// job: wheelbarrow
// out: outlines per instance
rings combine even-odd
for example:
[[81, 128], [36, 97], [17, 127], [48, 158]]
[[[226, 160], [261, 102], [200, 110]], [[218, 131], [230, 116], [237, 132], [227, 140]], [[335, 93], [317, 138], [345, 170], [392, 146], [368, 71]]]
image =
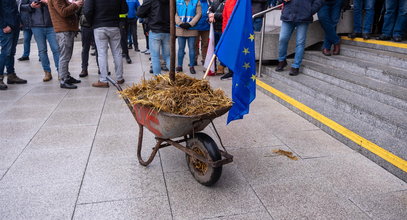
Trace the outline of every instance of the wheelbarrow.
[[[185, 152], [187, 165], [193, 177], [201, 184], [206, 186], [210, 186], [216, 183], [220, 178], [222, 171], [222, 166], [233, 161], [233, 156], [228, 153], [223, 145], [221, 138], [213, 123], [213, 119], [222, 115], [229, 111], [230, 107], [223, 108], [206, 114], [191, 116], [178, 115], [160, 111], [159, 112], [148, 107], [137, 104], [133, 106], [127, 98], [123, 97], [125, 102], [139, 126], [139, 132], [137, 148], [137, 155], [139, 163], [144, 166], [149, 165], [155, 157], [159, 149], [170, 146], [173, 146], [184, 152]], [[156, 143], [148, 159], [144, 160], [141, 156], [144, 126], [155, 135]], [[219, 149], [215, 141], [207, 134], [200, 132], [209, 125], [211, 124], [218, 138], [223, 150]], [[107, 77], [108, 81], [117, 88], [118, 92], [123, 90], [113, 78]], [[185, 142], [185, 146], [181, 144]]]

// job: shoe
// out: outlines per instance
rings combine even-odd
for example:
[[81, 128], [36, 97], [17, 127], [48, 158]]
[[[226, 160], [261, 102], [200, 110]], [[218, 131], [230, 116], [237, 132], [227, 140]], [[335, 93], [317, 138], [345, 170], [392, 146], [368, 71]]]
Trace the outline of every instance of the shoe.
[[19, 58], [18, 57], [18, 61], [25, 61], [29, 60], [29, 57], [25, 57], [23, 56]]
[[339, 55], [340, 53], [340, 43], [336, 44], [334, 44], [334, 45], [333, 53], [331, 54], [335, 55]]
[[150, 67], [149, 73], [153, 74], [153, 69]]
[[77, 89], [77, 86], [73, 84], [69, 83], [65, 81], [61, 83], [60, 84], [60, 88], [71, 89]]
[[368, 33], [363, 33], [362, 36], [364, 40], [366, 40], [370, 39], [370, 34]]
[[222, 80], [231, 78], [232, 76], [233, 78], [233, 73], [231, 72], [229, 72], [225, 74], [220, 78]]
[[196, 74], [196, 72], [193, 66], [191, 67], [190, 68], [190, 73], [192, 74]]
[[44, 70], [45, 75], [43, 79], [43, 82], [46, 82], [52, 80], [52, 76], [51, 72], [45, 71]]
[[375, 39], [379, 40], [389, 40], [392, 38], [390, 36], [384, 35], [383, 34], [381, 35]]
[[81, 80], [78, 80], [72, 77], [73, 76], [68, 76], [68, 77], [65, 81], [66, 83], [73, 84], [81, 83]]
[[283, 71], [286, 66], [288, 65], [286, 60], [282, 60], [284, 61], [280, 61], [277, 66], [275, 70], [275, 71], [279, 72]]
[[[102, 74], [101, 73], [99, 69], [98, 71], [98, 75]], [[108, 72], [109, 77], [111, 74], [111, 72]]]
[[96, 56], [96, 52], [94, 51], [95, 52], [91, 52], [90, 55], [92, 56]]
[[122, 58], [125, 58], [126, 56], [126, 55], [122, 53]]
[[221, 65], [218, 65], [217, 67], [216, 74], [220, 74], [218, 75], [223, 74], [224, 74], [224, 69], [225, 67]]
[[128, 49], [133, 49], [132, 44], [129, 44], [128, 47]]
[[394, 38], [393, 36], [393, 41], [396, 42], [401, 42], [402, 41], [402, 37], [400, 36], [395, 36]]
[[4, 85], [3, 78], [4, 80], [4, 75], [0, 75], [0, 90], [5, 90], [9, 87], [5, 84]]
[[347, 36], [352, 39], [358, 37], [362, 37], [362, 34], [360, 33], [352, 33]]
[[322, 54], [326, 56], [331, 56], [331, 51], [329, 49], [325, 48], [322, 50]]
[[88, 71], [86, 70], [82, 70], [82, 71], [79, 75], [79, 77], [84, 78], [82, 77], [87, 77], [88, 75]]
[[297, 68], [291, 67], [291, 69], [289, 73], [290, 76], [295, 76], [299, 74], [299, 68]]
[[131, 57], [130, 59], [129, 55], [126, 55], [126, 58], [125, 56], [127, 64], [131, 64], [132, 62]]
[[180, 66], [179, 66], [175, 68], [175, 71], [178, 72], [183, 72], [183, 68]]
[[163, 71], [169, 71], [169, 70], [166, 66], [162, 66], [161, 69]]
[[144, 52], [144, 54], [149, 55], [150, 53], [150, 51], [148, 50]]
[[117, 82], [118, 84], [122, 84], [126, 81], [123, 79], [119, 80]]
[[144, 53], [148, 51], [148, 49], [141, 51], [141, 53]]
[[137, 47], [135, 47], [134, 50], [136, 52], [140, 52], [139, 48]]
[[7, 84], [26, 84], [27, 82], [27, 80], [22, 79], [17, 76], [16, 73], [11, 73], [13, 74], [8, 74], [7, 80]]
[[108, 88], [109, 86], [110, 85], [106, 82], [101, 82], [99, 81], [92, 84], [93, 87], [104, 88]]

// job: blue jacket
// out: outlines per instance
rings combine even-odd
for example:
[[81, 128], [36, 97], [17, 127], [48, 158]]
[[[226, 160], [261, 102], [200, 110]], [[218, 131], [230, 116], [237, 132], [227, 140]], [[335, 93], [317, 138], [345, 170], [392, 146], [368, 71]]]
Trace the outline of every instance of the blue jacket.
[[134, 19], [134, 17], [137, 21], [138, 17], [136, 15], [137, 10], [140, 5], [139, 1], [137, 0], [126, 0], [128, 7], [128, 18], [130, 19]]
[[284, 4], [284, 8], [283, 8], [281, 16], [281, 20], [287, 22], [305, 22], [309, 23], [313, 21], [313, 15], [319, 11], [319, 10], [322, 6], [324, 2], [323, 0], [292, 0]]
[[[190, 0], [189, 4], [187, 5], [186, 6], [185, 0], [176, 0], [176, 7], [177, 13], [183, 23], [187, 22], [191, 22], [193, 18], [194, 18], [196, 14], [196, 10], [197, 6], [199, 0]], [[196, 29], [194, 26], [193, 28], [189, 28], [192, 30], [192, 29]]]
[[211, 28], [210, 27], [208, 20], [208, 13], [207, 15], [209, 5], [207, 1], [208, 0], [200, 0], [201, 4], [202, 15], [200, 19], [196, 25], [195, 25], [194, 29], [201, 31], [207, 31]]
[[19, 32], [20, 24], [20, 17], [16, 0], [0, 0], [0, 26], [1, 30], [0, 31], [4, 28], [8, 26], [13, 30], [18, 30]]

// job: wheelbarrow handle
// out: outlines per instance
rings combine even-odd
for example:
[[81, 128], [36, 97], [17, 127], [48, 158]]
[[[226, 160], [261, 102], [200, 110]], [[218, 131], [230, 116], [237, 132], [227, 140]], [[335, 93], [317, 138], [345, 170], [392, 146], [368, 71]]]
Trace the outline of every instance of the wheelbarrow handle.
[[114, 86], [116, 87], [118, 91], [123, 91], [122, 87], [116, 82], [118, 81], [116, 81], [109, 76], [106, 77], [109, 82]]

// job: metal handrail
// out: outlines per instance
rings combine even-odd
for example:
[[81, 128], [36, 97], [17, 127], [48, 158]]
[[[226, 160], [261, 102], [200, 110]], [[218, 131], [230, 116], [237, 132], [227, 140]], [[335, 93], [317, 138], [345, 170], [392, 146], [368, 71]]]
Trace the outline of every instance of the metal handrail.
[[[265, 29], [266, 19], [266, 15], [263, 19], [262, 23], [261, 38], [260, 50], [259, 59], [259, 69], [257, 75], [257, 77], [261, 77], [262, 63], [263, 56], [264, 38]], [[256, 18], [266, 14], [274, 10], [281, 8], [284, 5], [282, 4], [272, 7], [260, 12], [253, 15], [252, 14], [252, 19]]]

